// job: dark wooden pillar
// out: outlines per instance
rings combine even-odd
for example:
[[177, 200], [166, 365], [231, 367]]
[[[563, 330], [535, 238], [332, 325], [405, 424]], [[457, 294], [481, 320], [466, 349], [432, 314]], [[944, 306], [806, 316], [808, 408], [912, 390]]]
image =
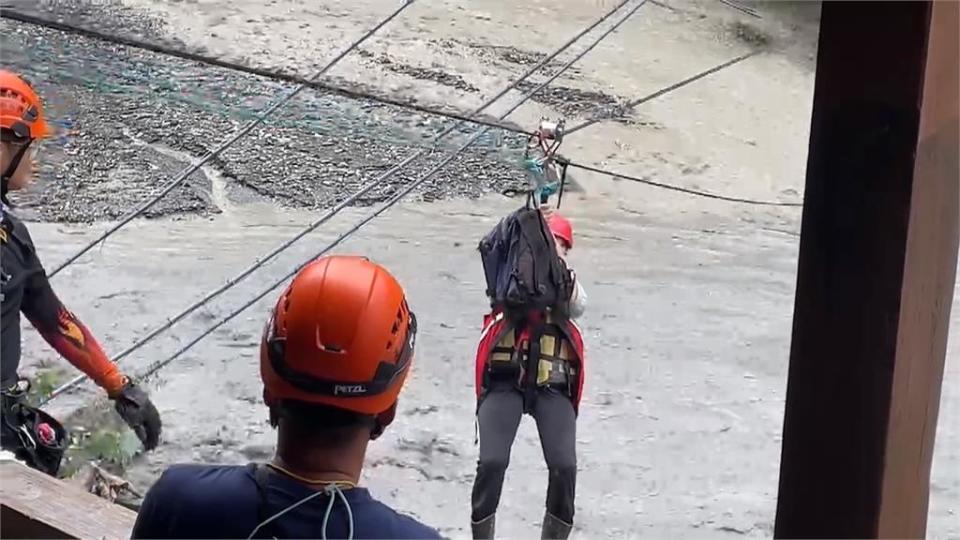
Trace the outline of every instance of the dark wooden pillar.
[[930, 470], [957, 261], [960, 196], [960, 143], [958, 25], [960, 6], [956, 1], [918, 2], [828, 2], [823, 3], [787, 393], [775, 537], [838, 538], [921, 537], [925, 534]]

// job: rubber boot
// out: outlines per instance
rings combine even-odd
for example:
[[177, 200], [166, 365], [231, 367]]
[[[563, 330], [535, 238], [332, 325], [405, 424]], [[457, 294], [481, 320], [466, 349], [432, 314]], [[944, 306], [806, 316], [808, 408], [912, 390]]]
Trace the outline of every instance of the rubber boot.
[[572, 529], [572, 525], [565, 522], [548, 512], [547, 511], [544, 515], [541, 533], [541, 540], [566, 540]]
[[472, 536], [474, 540], [491, 540], [494, 538], [495, 526], [495, 514], [491, 514], [491, 515], [479, 521], [471, 521]]

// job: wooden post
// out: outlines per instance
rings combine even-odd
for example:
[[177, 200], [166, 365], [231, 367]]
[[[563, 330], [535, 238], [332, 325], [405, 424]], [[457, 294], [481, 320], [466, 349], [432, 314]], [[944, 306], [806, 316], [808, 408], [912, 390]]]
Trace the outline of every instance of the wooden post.
[[919, 2], [823, 2], [787, 395], [775, 537], [838, 538], [921, 537], [925, 535], [930, 472], [960, 237], [960, 157], [958, 25], [960, 6], [956, 1]]

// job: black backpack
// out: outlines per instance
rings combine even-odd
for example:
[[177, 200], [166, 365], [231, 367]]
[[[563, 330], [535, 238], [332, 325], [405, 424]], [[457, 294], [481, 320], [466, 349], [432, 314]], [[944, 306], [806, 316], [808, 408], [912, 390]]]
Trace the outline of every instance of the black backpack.
[[481, 241], [479, 247], [487, 285], [487, 294], [494, 308], [500, 307], [508, 314], [524, 315], [532, 309], [552, 309], [560, 316], [565, 313], [574, 288], [572, 274], [557, 253], [554, 238], [542, 214], [538, 209], [524, 207], [503, 218]]

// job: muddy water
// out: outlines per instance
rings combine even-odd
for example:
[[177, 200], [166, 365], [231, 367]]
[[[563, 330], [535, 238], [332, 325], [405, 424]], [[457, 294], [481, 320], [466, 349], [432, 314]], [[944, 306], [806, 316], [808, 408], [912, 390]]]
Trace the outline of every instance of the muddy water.
[[[575, 172], [587, 191], [565, 202], [577, 226], [578, 244], [572, 257], [591, 299], [584, 321], [590, 365], [578, 436], [580, 466], [577, 525], [580, 538], [650, 535], [660, 537], [771, 536], [797, 251], [798, 210], [769, 211], [697, 199]], [[475, 242], [515, 202], [492, 196], [477, 202], [456, 201], [405, 205], [384, 215], [337, 251], [364, 253], [391, 267], [407, 287], [422, 324], [420, 348], [398, 421], [372, 448], [364, 480], [379, 497], [456, 537], [467, 533], [470, 488], [475, 464], [472, 357], [485, 302]], [[772, 40], [774, 50], [699, 84], [645, 105], [632, 122], [601, 124], [568, 139], [563, 149], [572, 157], [679, 184], [735, 195], [795, 200], [802, 190], [817, 14], [802, 5], [772, 5], [758, 28]], [[55, 288], [112, 350], [117, 352], [233, 275], [317, 216], [244, 195], [242, 184], [256, 177], [263, 156], [243, 146], [225, 161], [235, 176], [224, 178], [211, 168], [190, 192], [224, 211], [206, 218], [193, 216], [135, 222], [56, 278]], [[513, 3], [499, 0], [421, 2], [333, 73], [347, 81], [463, 109], [474, 106], [521, 71], [537, 53], [550, 50], [613, 5], [609, 0]], [[164, 443], [157, 451], [138, 457], [128, 474], [139, 487], [146, 487], [167, 464], [184, 461], [241, 463], [270, 457], [273, 439], [260, 398], [256, 345], [272, 295], [150, 379], [149, 386], [165, 419]], [[308, 72], [389, 8], [378, 0], [306, 4], [293, 0], [259, 2], [128, 0], [124, 3], [162, 16], [168, 33], [213, 51]], [[566, 88], [630, 98], [641, 95], [746, 51], [740, 19], [714, 1], [659, 8], [649, 6], [559, 83]], [[932, 481], [929, 530], [932, 537], [960, 537], [956, 512], [960, 511], [960, 345], [960, 317], [954, 315]], [[123, 363], [132, 374], [163, 357], [316, 251], [364, 213], [354, 208]], [[547, 477], [533, 423], [525, 420], [514, 448], [498, 526], [502, 537], [536, 537]], [[53, 267], [108, 224], [88, 227], [35, 224], [32, 229], [47, 265]], [[204, 146], [178, 148], [171, 139], [150, 136], [148, 157], [184, 162]], [[53, 403], [55, 412], [66, 415], [96, 395], [88, 388]], [[557, 111], [542, 103], [523, 108], [516, 117], [526, 126]], [[26, 355], [37, 362], [53, 356], [29, 330]], [[320, 96], [318, 108], [344, 125], [357, 116], [352, 108], [340, 114]], [[221, 139], [224, 130], [204, 116], [199, 139]], [[251, 83], [204, 81], [204, 87], [247, 89]], [[292, 183], [278, 201], [290, 205], [303, 189]], [[305, 166], [307, 180], [330, 166]], [[270, 96], [277, 88], [266, 85], [254, 95]], [[293, 135], [280, 146], [299, 144]]]
[[[572, 259], [586, 286], [590, 301], [584, 321], [590, 363], [585, 401], [578, 425], [579, 475], [577, 528], [581, 537], [620, 537], [647, 534], [666, 537], [771, 535], [798, 239], [787, 231], [747, 226], [731, 219], [684, 227], [624, 211], [597, 209], [581, 200], [571, 204], [579, 239]], [[406, 286], [423, 328], [414, 373], [401, 400], [399, 421], [372, 447], [363, 481], [380, 497], [457, 537], [468, 533], [469, 494], [475, 466], [472, 357], [484, 305], [482, 279], [474, 241], [515, 203], [501, 197], [473, 203], [458, 201], [402, 206], [374, 222], [337, 252], [365, 253], [390, 267]], [[59, 292], [115, 351], [222, 282], [315, 216], [260, 204], [207, 219], [138, 222], [56, 278]], [[162, 447], [136, 459], [128, 473], [137, 486], [146, 487], [167, 464], [188, 461], [239, 463], [270, 458], [274, 436], [262, 408], [257, 366], [257, 342], [272, 295], [163, 370], [148, 384], [166, 422]], [[167, 354], [321, 247], [363, 212], [353, 209], [336, 221], [124, 363], [132, 373]], [[533, 537], [542, 507], [546, 475], [534, 424], [525, 418], [516, 442], [501, 507], [500, 529], [505, 537]], [[951, 360], [946, 375], [931, 506], [930, 533], [935, 536], [955, 534], [957, 438], [958, 365]], [[46, 260], [58, 261], [94, 232], [39, 224], [33, 228]], [[92, 396], [87, 393], [53, 402], [62, 414]], [[39, 351], [40, 344], [31, 332], [27, 351]], [[953, 339], [949, 355], [955, 360], [958, 347]]]

